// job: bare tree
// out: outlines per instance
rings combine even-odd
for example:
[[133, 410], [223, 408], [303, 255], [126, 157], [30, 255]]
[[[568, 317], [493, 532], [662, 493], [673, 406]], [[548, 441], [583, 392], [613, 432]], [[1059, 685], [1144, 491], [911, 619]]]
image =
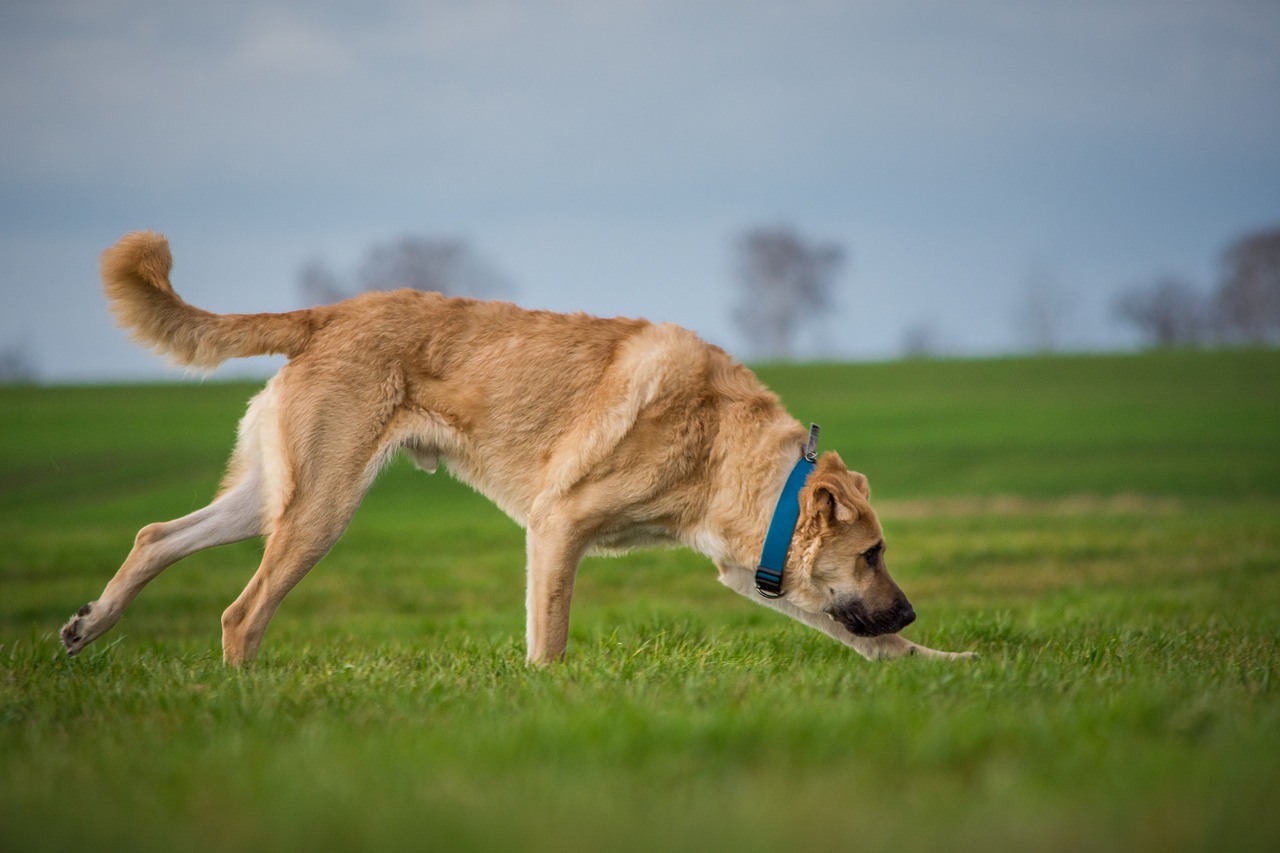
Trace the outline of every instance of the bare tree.
[[298, 271], [298, 284], [305, 298], [313, 304], [336, 301], [362, 291], [408, 288], [438, 292], [446, 295], [491, 298], [509, 295], [513, 289], [508, 280], [464, 241], [450, 238], [433, 238], [409, 235], [389, 242], [372, 245], [366, 252], [349, 284], [320, 261], [310, 261]]
[[944, 352], [945, 346], [942, 338], [935, 324], [928, 320], [920, 320], [905, 327], [902, 333], [901, 348], [904, 357], [910, 359], [928, 359], [937, 357]]
[[30, 354], [29, 347], [24, 343], [16, 343], [0, 347], [0, 385], [13, 384], [25, 384], [35, 382], [38, 377], [38, 371]]
[[1272, 344], [1280, 342], [1280, 228], [1272, 228], [1244, 236], [1228, 247], [1223, 256], [1223, 278], [1216, 295], [1216, 304], [1224, 330], [1229, 338], [1253, 344]]
[[1015, 329], [1022, 338], [1029, 349], [1039, 352], [1055, 352], [1063, 347], [1074, 304], [1070, 294], [1048, 270], [1039, 267], [1031, 269], [1025, 280], [1020, 302], [1015, 306], [1013, 318]]
[[843, 249], [839, 245], [807, 242], [793, 231], [785, 228], [762, 228], [746, 232], [739, 239], [737, 245], [741, 299], [734, 313], [734, 319], [758, 355], [768, 358], [789, 358], [793, 355], [795, 339], [801, 327], [832, 307], [836, 280], [844, 259]]
[[298, 272], [298, 284], [307, 302], [312, 305], [327, 304], [339, 301], [352, 295], [344, 287], [338, 277], [319, 260], [314, 260], [305, 264]]
[[1206, 297], [1194, 286], [1182, 278], [1166, 275], [1123, 293], [1115, 302], [1115, 311], [1119, 317], [1137, 328], [1149, 345], [1162, 348], [1199, 345], [1210, 336], [1212, 328], [1211, 312]]

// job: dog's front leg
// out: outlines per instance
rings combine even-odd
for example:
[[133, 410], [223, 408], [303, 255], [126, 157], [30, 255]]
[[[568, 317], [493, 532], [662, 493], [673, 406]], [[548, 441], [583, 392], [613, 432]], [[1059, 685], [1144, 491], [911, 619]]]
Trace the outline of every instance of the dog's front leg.
[[572, 525], [553, 517], [544, 516], [536, 520], [531, 517], [527, 535], [527, 586], [526, 597], [527, 619], [527, 659], [534, 663], [547, 663], [562, 660], [567, 645], [573, 589], [578, 565], [585, 551], [585, 545], [573, 532]]
[[857, 636], [825, 614], [817, 614], [804, 611], [783, 599], [767, 599], [756, 593], [753, 575], [748, 571], [719, 566], [721, 583], [749, 599], [783, 613], [836, 639], [870, 660], [894, 658], [913, 655], [937, 659], [958, 660], [976, 658], [976, 654], [970, 652], [956, 653], [934, 650], [912, 642], [897, 634], [887, 634], [874, 637]]

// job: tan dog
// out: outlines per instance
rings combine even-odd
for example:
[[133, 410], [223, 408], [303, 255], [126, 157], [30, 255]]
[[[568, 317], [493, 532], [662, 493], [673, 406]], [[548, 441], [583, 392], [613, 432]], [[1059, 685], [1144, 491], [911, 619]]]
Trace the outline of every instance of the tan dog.
[[233, 665], [253, 660], [279, 603], [340, 537], [379, 469], [400, 449], [428, 472], [441, 462], [527, 529], [527, 655], [538, 662], [560, 659], [565, 652], [575, 571], [586, 552], [678, 543], [711, 557], [728, 587], [825, 632], [870, 658], [913, 654], [958, 658], [917, 645], [897, 635], [916, 615], [884, 567], [884, 542], [863, 475], [848, 471], [836, 453], [824, 453], [804, 486], [780, 599], [756, 596], [752, 575], [779, 495], [805, 441], [805, 431], [745, 367], [681, 327], [635, 320], [564, 315], [410, 290], [370, 293], [333, 305], [281, 314], [215, 315], [190, 306], [176, 295], [167, 277], [173, 261], [163, 235], [142, 232], [125, 236], [101, 258], [105, 290], [118, 322], [138, 340], [184, 364], [210, 369], [228, 358], [282, 353], [291, 359], [250, 403], [221, 491], [209, 506], [176, 520], [142, 527], [131, 553], [97, 600], [84, 606], [60, 633], [72, 656], [112, 627], [144, 585], [174, 562], [199, 550], [266, 534], [260, 569], [222, 617], [224, 660]]

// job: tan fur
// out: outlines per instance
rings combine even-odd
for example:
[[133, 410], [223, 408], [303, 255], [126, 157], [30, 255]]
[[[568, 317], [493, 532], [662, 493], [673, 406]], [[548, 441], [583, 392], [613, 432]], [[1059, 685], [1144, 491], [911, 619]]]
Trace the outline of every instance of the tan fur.
[[143, 232], [128, 235], [102, 256], [103, 285], [117, 320], [139, 341], [183, 364], [209, 368], [230, 357], [279, 352], [292, 359], [250, 403], [223, 487], [212, 504], [186, 517], [142, 528], [131, 553], [98, 600], [86, 606], [63, 628], [62, 639], [72, 655], [113, 626], [142, 587], [168, 565], [200, 549], [266, 533], [263, 562], [245, 590], [223, 615], [224, 658], [233, 665], [254, 659], [273, 613], [284, 597], [341, 535], [380, 466], [401, 449], [428, 471], [443, 461], [453, 475], [482, 492], [527, 529], [527, 651], [533, 661], [558, 660], [566, 648], [574, 576], [583, 554], [654, 544], [683, 544], [711, 557], [728, 587], [823, 630], [871, 658], [914, 653], [955, 657], [916, 646], [895, 633], [915, 615], [887, 573], [864, 556], [882, 538], [865, 479], [827, 452], [802, 493], [802, 514], [789, 557], [783, 598], [771, 602], [754, 595], [751, 577], [775, 503], [806, 433], [747, 369], [685, 329], [643, 321], [559, 314], [411, 290], [365, 294], [335, 305], [281, 314], [217, 315], [189, 306], [169, 283], [170, 253], [163, 235]]

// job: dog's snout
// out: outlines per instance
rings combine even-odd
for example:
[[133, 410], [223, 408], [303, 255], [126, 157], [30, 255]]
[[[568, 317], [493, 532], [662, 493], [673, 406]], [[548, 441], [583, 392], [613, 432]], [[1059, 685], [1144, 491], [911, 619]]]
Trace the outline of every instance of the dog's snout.
[[899, 607], [898, 620], [899, 626], [898, 631], [906, 627], [913, 623], [916, 618], [916, 614], [912, 606], [909, 602], [904, 601]]

